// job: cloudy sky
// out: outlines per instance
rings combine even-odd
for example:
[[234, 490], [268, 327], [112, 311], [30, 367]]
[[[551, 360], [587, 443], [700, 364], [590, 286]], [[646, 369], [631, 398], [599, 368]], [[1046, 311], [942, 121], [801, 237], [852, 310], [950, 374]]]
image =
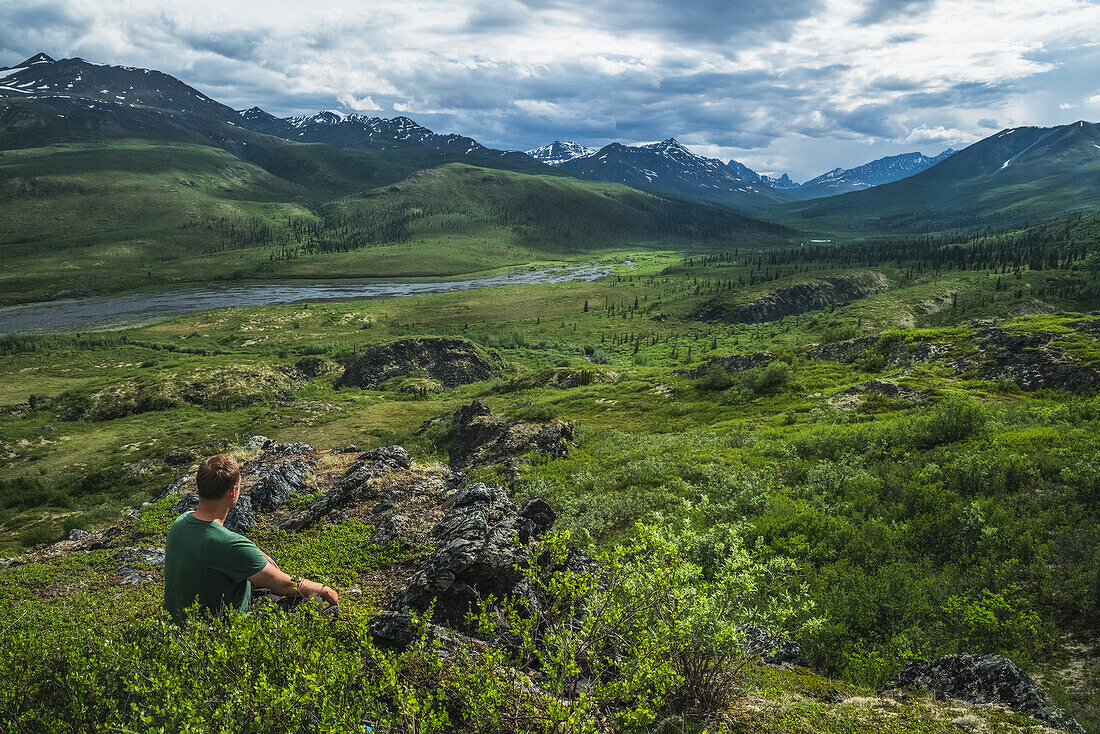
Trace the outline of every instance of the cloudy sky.
[[11, 65], [41, 50], [55, 57], [80, 56], [94, 62], [155, 68], [176, 76], [222, 102], [240, 108], [256, 104], [279, 116], [332, 108], [390, 117], [403, 113], [439, 132], [461, 132], [496, 148], [525, 149], [560, 138], [591, 145], [647, 142], [674, 136], [696, 152], [725, 160], [733, 157], [762, 172], [806, 179], [836, 166], [851, 167], [880, 156], [915, 150], [933, 154], [949, 146], [958, 148], [1005, 127], [1100, 120], [1100, 0], [658, 0], [293, 0], [184, 0], [172, 4], [145, 0], [23, 0], [0, 3], [0, 66]]

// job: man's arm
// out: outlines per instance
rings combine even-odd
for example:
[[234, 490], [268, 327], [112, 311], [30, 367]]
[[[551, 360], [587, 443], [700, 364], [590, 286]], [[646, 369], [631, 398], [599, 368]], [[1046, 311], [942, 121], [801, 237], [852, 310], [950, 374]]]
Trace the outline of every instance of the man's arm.
[[279, 569], [269, 558], [266, 566], [258, 572], [249, 577], [250, 582], [257, 586], [269, 589], [279, 595], [292, 597], [318, 595], [328, 604], [333, 605], [338, 604], [338, 593], [333, 589], [314, 581], [302, 579], [296, 583], [289, 575]]

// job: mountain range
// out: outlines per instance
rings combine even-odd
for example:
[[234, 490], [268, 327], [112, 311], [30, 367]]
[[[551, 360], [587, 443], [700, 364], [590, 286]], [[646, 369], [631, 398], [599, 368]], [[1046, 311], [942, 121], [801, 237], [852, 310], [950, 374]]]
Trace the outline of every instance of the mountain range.
[[940, 226], [949, 218], [955, 226], [980, 221], [1024, 221], [1097, 204], [1096, 160], [1100, 153], [1094, 124], [1083, 121], [1062, 127], [1006, 129], [959, 152], [948, 149], [933, 157], [916, 152], [887, 157], [850, 169], [834, 169], [799, 185], [784, 174], [779, 179], [760, 174], [736, 160], [724, 162], [695, 154], [673, 138], [645, 145], [609, 144], [597, 149], [561, 140], [523, 153], [490, 148], [465, 135], [436, 133], [403, 116], [387, 119], [329, 110], [306, 116], [276, 117], [255, 106], [238, 112], [169, 75], [148, 69], [96, 64], [77, 58], [55, 60], [42, 52], [15, 66], [0, 69], [0, 149], [135, 139], [213, 146], [321, 199], [394, 183], [418, 171], [457, 162], [521, 173], [560, 176], [619, 184], [663, 196], [711, 202], [816, 231], [823, 228], [867, 230]]
[[860, 190], [906, 178], [927, 169], [956, 152], [950, 148], [933, 157], [914, 152], [884, 157], [851, 169], [836, 168], [800, 184], [791, 180], [788, 174], [775, 178], [760, 174], [737, 160], [729, 160], [723, 172], [721, 162], [693, 154], [673, 139], [659, 143], [637, 146], [626, 146], [616, 143], [597, 150], [571, 141], [557, 141], [525, 152], [532, 158], [582, 177], [616, 181], [641, 188], [666, 188], [676, 193], [693, 192], [702, 198], [734, 200], [737, 193], [757, 193], [770, 189], [796, 199], [820, 198]]

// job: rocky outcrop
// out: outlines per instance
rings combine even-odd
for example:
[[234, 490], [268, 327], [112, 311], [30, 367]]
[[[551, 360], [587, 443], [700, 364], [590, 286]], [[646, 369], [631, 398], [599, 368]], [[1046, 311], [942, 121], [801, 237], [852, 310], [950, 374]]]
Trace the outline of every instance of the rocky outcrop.
[[301, 491], [304, 487], [311, 469], [310, 464], [304, 461], [296, 460], [281, 465], [262, 479], [254, 486], [249, 494], [253, 505], [256, 509], [269, 512], [279, 508], [290, 498], [291, 494]]
[[514, 593], [523, 576], [516, 566], [525, 562], [523, 546], [548, 531], [557, 517], [542, 500], [532, 500], [521, 508], [512, 501], [501, 486], [476, 483], [463, 486], [444, 503], [445, 516], [431, 532], [437, 549], [420, 567], [400, 592], [394, 605], [395, 610], [424, 612], [434, 602], [435, 620], [460, 629], [465, 628], [467, 614], [477, 609], [481, 599], [489, 595], [500, 597]]
[[[1012, 333], [996, 326], [979, 330], [975, 336], [979, 351], [985, 361], [979, 368], [981, 376], [988, 380], [1010, 379], [1026, 391], [1043, 388], [1058, 389], [1078, 393], [1097, 387], [1100, 382], [1100, 371], [1095, 366], [1079, 363], [1051, 343], [1057, 335], [1049, 332], [1031, 331], [1024, 333]], [[972, 363], [957, 363], [958, 371], [967, 372]]]
[[833, 278], [817, 279], [782, 287], [739, 307], [732, 307], [723, 302], [716, 301], [703, 307], [695, 316], [698, 320], [737, 323], [763, 323], [779, 320], [786, 317], [820, 310], [863, 298], [886, 290], [888, 286], [887, 278], [880, 273], [868, 272], [856, 275]]
[[532, 451], [539, 451], [555, 458], [562, 458], [568, 455], [569, 445], [576, 438], [573, 423], [558, 420], [542, 423], [531, 422], [492, 415], [489, 406], [481, 401], [474, 401], [452, 414], [450, 432], [451, 441], [450, 462], [452, 466], [463, 469], [481, 465], [506, 464], [513, 476], [518, 476], [518, 468], [522, 456]]
[[786, 667], [794, 666], [803, 667], [810, 667], [802, 652], [800, 645], [796, 642], [782, 639], [760, 628], [752, 625], [748, 625], [743, 628], [745, 635], [743, 646], [746, 653], [751, 656], [759, 656], [761, 660], [769, 664]]
[[1013, 663], [1000, 655], [955, 654], [928, 661], [921, 660], [911, 661], [898, 675], [887, 682], [881, 690], [902, 689], [924, 689], [932, 691], [940, 699], [952, 698], [974, 703], [991, 703], [1007, 705], [1014, 710], [1075, 734], [1085, 734], [1081, 726], [1063, 710], [1049, 705], [1037, 683]]
[[302, 358], [295, 363], [294, 368], [303, 376], [308, 379], [312, 379], [332, 373], [338, 369], [337, 365], [325, 359], [314, 356]]
[[878, 363], [873, 369], [904, 367], [925, 363], [949, 356], [950, 352], [948, 345], [929, 341], [912, 341], [893, 339], [885, 339], [877, 335], [861, 337], [824, 344], [811, 348], [806, 354], [807, 358], [832, 361], [849, 364], [864, 360]]
[[[376, 646], [384, 649], [403, 650], [420, 637], [422, 632], [408, 612], [383, 611], [368, 622], [368, 629]], [[429, 641], [440, 644], [435, 653], [445, 658], [453, 657], [461, 649], [485, 650], [488, 646], [484, 642], [434, 623], [429, 623], [425, 630]]]
[[364, 498], [370, 490], [370, 480], [397, 469], [408, 469], [411, 465], [411, 457], [402, 446], [390, 446], [362, 454], [333, 487], [309, 506], [282, 523], [281, 528], [285, 530], [298, 530], [345, 504]]
[[773, 355], [768, 351], [747, 354], [733, 355], [708, 361], [692, 369], [676, 371], [674, 374], [698, 378], [705, 376], [714, 366], [720, 366], [730, 373], [743, 372], [769, 362], [773, 359]]
[[498, 374], [503, 367], [503, 361], [496, 355], [480, 349], [468, 340], [453, 338], [407, 338], [370, 347], [358, 354], [347, 366], [343, 375], [334, 382], [335, 388], [354, 387], [376, 390], [382, 383], [393, 378], [406, 375], [416, 370], [422, 370], [426, 377], [439, 382], [447, 388], [486, 380]]

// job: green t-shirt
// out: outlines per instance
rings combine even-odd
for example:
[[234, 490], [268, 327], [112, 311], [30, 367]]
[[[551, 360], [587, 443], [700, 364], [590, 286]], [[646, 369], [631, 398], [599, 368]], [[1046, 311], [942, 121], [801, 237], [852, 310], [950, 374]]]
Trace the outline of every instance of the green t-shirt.
[[165, 556], [165, 583], [164, 606], [176, 622], [183, 621], [185, 609], [197, 600], [205, 607], [217, 613], [224, 607], [233, 606], [246, 613], [249, 609], [251, 586], [249, 577], [266, 567], [267, 559], [253, 542], [216, 522], [199, 520], [193, 517], [193, 512], [186, 512], [175, 520], [167, 536]]

